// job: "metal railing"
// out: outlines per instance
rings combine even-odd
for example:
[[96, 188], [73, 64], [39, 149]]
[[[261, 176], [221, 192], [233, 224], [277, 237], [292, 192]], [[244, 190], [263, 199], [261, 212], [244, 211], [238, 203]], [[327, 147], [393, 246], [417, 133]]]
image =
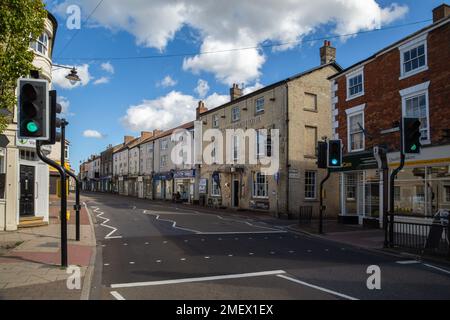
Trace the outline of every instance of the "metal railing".
[[421, 255], [427, 254], [432, 255], [445, 256], [450, 260], [450, 252], [449, 229], [448, 217], [422, 217], [417, 216], [401, 214], [388, 214], [387, 232], [388, 244], [390, 247], [406, 249]]

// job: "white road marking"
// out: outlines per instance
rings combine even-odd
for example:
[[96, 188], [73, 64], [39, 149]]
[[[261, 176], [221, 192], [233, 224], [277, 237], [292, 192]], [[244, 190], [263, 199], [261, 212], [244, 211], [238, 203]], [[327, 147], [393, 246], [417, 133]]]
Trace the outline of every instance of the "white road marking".
[[271, 250], [270, 254], [273, 255], [276, 253], [272, 251]]
[[254, 253], [250, 252], [249, 255], [254, 255]]
[[149, 242], [145, 242], [145, 245], [149, 245]]
[[104, 266], [109, 266], [111, 264], [108, 263], [104, 263]]
[[288, 252], [291, 253], [291, 254], [295, 252], [292, 250]]
[[135, 263], [136, 262], [131, 262], [133, 261], [129, 262], [129, 264], [134, 265]]
[[110, 294], [115, 298], [117, 299], [115, 300], [126, 300], [125, 298], [116, 291], [111, 291]]
[[189, 240], [184, 240], [185, 243], [189, 242], [187, 241]]
[[163, 241], [163, 244], [167, 244], [168, 242], [167, 241]]
[[396, 261], [397, 264], [407, 265], [408, 264], [416, 264], [420, 263], [419, 261], [415, 260], [403, 260], [401, 261]]
[[99, 208], [97, 206], [96, 209], [92, 212], [97, 213], [99, 213], [95, 216], [104, 220], [100, 225], [107, 228], [112, 229], [112, 231], [105, 236], [104, 239], [122, 238], [122, 236], [112, 236], [117, 230], [117, 228], [115, 228], [106, 224], [106, 223], [110, 221], [110, 219], [103, 217], [104, 212], [98, 212]]
[[208, 256], [203, 257], [206, 259], [210, 259], [210, 257]]
[[163, 261], [161, 260], [156, 260], [156, 263], [161, 263]]
[[179, 260], [183, 261], [186, 261], [186, 258], [182, 258]]
[[305, 286], [313, 288], [321, 291], [326, 292], [339, 297], [350, 300], [360, 300], [358, 299], [341, 293], [331, 290], [318, 286], [290, 277], [280, 274], [276, 276], [296, 283], [297, 283], [301, 284]]
[[443, 272], [447, 274], [450, 274], [450, 271], [445, 269], [441, 268], [428, 264], [423, 263], [425, 264], [424, 265], [430, 268], [432, 268], [439, 271]]
[[111, 288], [124, 288], [161, 285], [174, 284], [184, 283], [199, 282], [219, 280], [230, 279], [245, 278], [262, 276], [277, 275], [281, 275], [287, 273], [282, 270], [274, 270], [272, 271], [268, 271], [248, 273], [236, 274], [224, 275], [204, 277], [192, 278], [186, 278], [170, 280], [153, 281], [145, 282], [126, 283], [118, 284], [111, 284]]
[[129, 244], [125, 243], [122, 245], [126, 246]]
[[231, 254], [229, 254], [228, 257], [233, 257], [233, 255]]

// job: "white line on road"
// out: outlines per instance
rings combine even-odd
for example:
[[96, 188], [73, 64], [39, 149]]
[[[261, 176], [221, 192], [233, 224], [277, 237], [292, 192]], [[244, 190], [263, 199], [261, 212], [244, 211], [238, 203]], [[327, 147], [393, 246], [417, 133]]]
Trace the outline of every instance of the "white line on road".
[[230, 279], [244, 278], [253, 277], [273, 275], [279, 275], [287, 273], [282, 270], [274, 270], [272, 271], [268, 271], [248, 273], [236, 274], [224, 275], [204, 277], [192, 278], [188, 278], [169, 280], [154, 281], [144, 282], [126, 283], [118, 284], [112, 284], [110, 288], [121, 288], [147, 286], [163, 285], [184, 283], [199, 282], [219, 280]]
[[396, 261], [397, 264], [407, 265], [408, 264], [416, 264], [420, 263], [419, 261], [415, 260], [403, 260], [401, 261]]
[[450, 271], [445, 269], [441, 268], [428, 264], [423, 263], [425, 264], [424, 265], [430, 268], [432, 268], [439, 271], [443, 272], [447, 274], [450, 274]]
[[110, 221], [110, 219], [103, 217], [104, 212], [98, 212], [99, 208], [98, 207], [92, 212], [97, 213], [99, 213], [95, 216], [104, 220], [100, 225], [107, 228], [112, 229], [112, 231], [105, 236], [104, 239], [122, 238], [122, 236], [112, 236], [117, 230], [117, 228], [115, 228], [106, 224], [106, 223]]
[[326, 292], [339, 297], [350, 300], [360, 300], [358, 299], [341, 293], [331, 290], [302, 281], [294, 278], [279, 274], [278, 277], [309, 287], [325, 292]]
[[111, 291], [110, 294], [115, 298], [117, 299], [115, 300], [126, 300], [125, 298], [116, 291]]

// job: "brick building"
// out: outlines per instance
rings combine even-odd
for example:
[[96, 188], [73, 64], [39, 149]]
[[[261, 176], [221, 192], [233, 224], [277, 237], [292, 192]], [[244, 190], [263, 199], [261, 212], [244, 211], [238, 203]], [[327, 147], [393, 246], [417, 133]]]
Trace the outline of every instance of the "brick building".
[[421, 121], [421, 135], [422, 149], [421, 154], [407, 155], [405, 168], [398, 175], [394, 190], [395, 208], [397, 212], [430, 216], [439, 209], [450, 209], [450, 62], [450, 7], [444, 4], [434, 9], [432, 24], [381, 50], [370, 57], [351, 66], [331, 77], [333, 97], [332, 101], [334, 138], [342, 139], [344, 147], [344, 168], [340, 174], [340, 213], [343, 220], [363, 222], [381, 222], [383, 203], [389, 200], [383, 194], [383, 186], [377, 164], [372, 151], [374, 146], [381, 146], [387, 149], [389, 169], [395, 169], [399, 164], [400, 133], [399, 126], [402, 117], [418, 117]]

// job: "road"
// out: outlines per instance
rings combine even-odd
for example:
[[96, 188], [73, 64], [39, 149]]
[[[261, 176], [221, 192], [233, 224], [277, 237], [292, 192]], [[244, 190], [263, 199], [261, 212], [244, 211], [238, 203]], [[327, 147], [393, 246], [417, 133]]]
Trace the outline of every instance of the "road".
[[[249, 217], [211, 209], [207, 210], [185, 205], [144, 200], [121, 196], [89, 193], [83, 196], [83, 201], [96, 222], [95, 227], [97, 246], [96, 269], [91, 299], [185, 299], [194, 300], [211, 299], [282, 300], [316, 299], [450, 299], [450, 271], [386, 254], [370, 251], [293, 232], [286, 227], [290, 221]], [[368, 266], [379, 266], [381, 289], [367, 289]]]

